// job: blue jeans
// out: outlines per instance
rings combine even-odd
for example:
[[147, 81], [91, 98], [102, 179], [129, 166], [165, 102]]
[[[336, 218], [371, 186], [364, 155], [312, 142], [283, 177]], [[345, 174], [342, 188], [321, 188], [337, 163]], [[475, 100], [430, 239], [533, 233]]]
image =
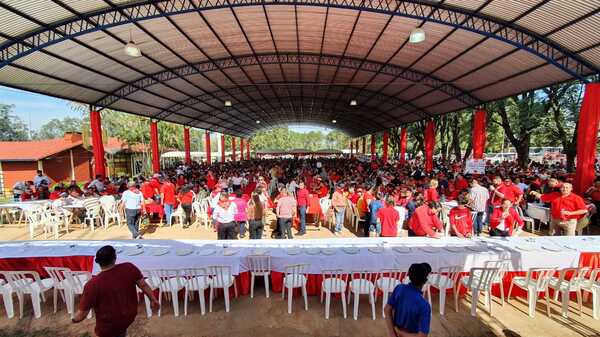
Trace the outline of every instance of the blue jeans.
[[369, 229], [371, 230], [369, 231], [374, 231], [376, 232], [378, 237], [381, 235], [381, 224], [378, 222], [374, 224], [372, 222], [371, 224]]
[[169, 226], [171, 226], [171, 215], [173, 211], [173, 205], [168, 204], [164, 204], [164, 210], [165, 216], [167, 221], [166, 221]]
[[335, 209], [335, 220], [336, 224], [335, 229], [336, 232], [341, 232], [344, 224], [345, 207], [340, 210]]
[[483, 217], [485, 212], [477, 212], [473, 224], [473, 228], [474, 234], [478, 235], [481, 234], [481, 233], [483, 229], [484, 221]]
[[125, 209], [127, 224], [128, 227], [134, 239], [138, 237], [139, 236], [139, 232], [138, 221], [140, 217], [140, 210], [138, 209]]
[[300, 224], [300, 232], [302, 233], [306, 232], [306, 211], [307, 207], [305, 206], [299, 206]]
[[240, 237], [244, 237], [245, 235], [245, 229], [246, 221], [237, 221], [237, 223], [239, 227], [239, 233]]

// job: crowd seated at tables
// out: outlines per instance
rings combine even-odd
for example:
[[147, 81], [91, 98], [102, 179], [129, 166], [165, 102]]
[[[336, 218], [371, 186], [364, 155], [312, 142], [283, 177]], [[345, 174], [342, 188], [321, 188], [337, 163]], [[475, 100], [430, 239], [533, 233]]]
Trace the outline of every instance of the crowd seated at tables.
[[[167, 168], [149, 177], [104, 177], [100, 175], [81, 186], [76, 182], [52, 184], [41, 170], [31, 181], [17, 183], [13, 188], [15, 197], [21, 201], [68, 198], [72, 199], [95, 198], [111, 194], [118, 200], [125, 191], [131, 190], [144, 196], [140, 212], [160, 212], [161, 221], [164, 213], [167, 224], [171, 226], [171, 215], [180, 207], [183, 214], [182, 227], [187, 228], [193, 224], [194, 202], [207, 199], [215, 232], [221, 226], [233, 228], [235, 234], [229, 230], [218, 238], [245, 238], [246, 226], [251, 220], [257, 234], [257, 221], [264, 218], [265, 212], [273, 211], [279, 218], [273, 237], [290, 237], [306, 234], [307, 215], [319, 215], [323, 222], [330, 214], [333, 231], [336, 235], [341, 232], [355, 209], [359, 224], [358, 234], [366, 236], [397, 236], [404, 232], [410, 236], [427, 236], [436, 238], [444, 235], [445, 226], [441, 219], [443, 206], [454, 200], [457, 204], [449, 212], [447, 234], [466, 238], [481, 235], [484, 224], [488, 226], [490, 235], [513, 236], [523, 229], [523, 211], [529, 202], [541, 202], [551, 209], [550, 233], [574, 235], [575, 226], [591, 217], [593, 224], [598, 225], [598, 217], [595, 211], [600, 204], [600, 178], [581, 196], [572, 192], [573, 173], [569, 173], [559, 164], [532, 163], [527, 169], [518, 168], [516, 162], [488, 163], [485, 175], [464, 175], [461, 163], [437, 161], [432, 173], [424, 173], [421, 162], [415, 161], [383, 163], [379, 160], [369, 162], [346, 158], [330, 158], [255, 160], [222, 163], [179, 165]], [[329, 199], [327, 209], [321, 209], [323, 198]], [[397, 215], [399, 207], [406, 211], [402, 218]], [[248, 218], [247, 210], [252, 205], [252, 219]], [[297, 227], [297, 232], [292, 234], [291, 227]], [[258, 207], [254, 195], [261, 201]]]

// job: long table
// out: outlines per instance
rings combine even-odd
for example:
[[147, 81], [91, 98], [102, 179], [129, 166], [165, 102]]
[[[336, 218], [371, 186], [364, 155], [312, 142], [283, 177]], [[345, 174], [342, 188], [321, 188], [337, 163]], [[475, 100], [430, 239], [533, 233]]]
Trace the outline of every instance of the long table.
[[[594, 267], [600, 267], [600, 237], [588, 236], [572, 237], [544, 237], [526, 238], [522, 237], [466, 239], [447, 237], [442, 239], [420, 238], [347, 238], [299, 240], [150, 240], [0, 242], [0, 270], [37, 270], [44, 274], [43, 266], [63, 266], [81, 270], [88, 270], [95, 274], [99, 272], [98, 266], [93, 263], [95, 252], [103, 245], [113, 245], [118, 251], [118, 262], [132, 262], [141, 269], [206, 267], [213, 265], [229, 265], [234, 275], [241, 275], [246, 283], [248, 270], [247, 255], [264, 254], [271, 255], [273, 274], [273, 289], [278, 292], [281, 288], [281, 274], [288, 264], [307, 264], [307, 274], [320, 275], [324, 269], [342, 269], [347, 272], [360, 271], [378, 272], [384, 269], [407, 270], [412, 263], [429, 262], [434, 271], [443, 266], [460, 266], [465, 273], [474, 267], [484, 267], [485, 261], [501, 259], [510, 261], [508, 271], [522, 273], [533, 267], [549, 267], [558, 269], [583, 265]], [[183, 256], [177, 255], [184, 250], [192, 250], [191, 254]], [[143, 251], [138, 255], [129, 255], [139, 248]], [[318, 294], [318, 287], [308, 293]], [[247, 283], [242, 289], [248, 289]]]

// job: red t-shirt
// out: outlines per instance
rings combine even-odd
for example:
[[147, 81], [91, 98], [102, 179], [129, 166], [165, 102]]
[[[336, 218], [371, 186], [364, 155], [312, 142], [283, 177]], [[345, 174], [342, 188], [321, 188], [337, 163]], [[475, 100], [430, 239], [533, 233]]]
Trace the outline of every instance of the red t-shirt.
[[381, 237], [397, 237], [397, 224], [399, 220], [399, 214], [397, 210], [390, 206], [385, 206], [387, 207], [382, 208], [377, 211], [377, 217], [381, 224]]
[[585, 215], [576, 215], [564, 216], [561, 214], [561, 210], [571, 211], [583, 210], [587, 210], [584, 200], [579, 196], [571, 192], [568, 196], [562, 196], [552, 201], [551, 206], [551, 215], [553, 219], [565, 220], [572, 219], [580, 219]]
[[459, 191], [465, 190], [469, 188], [467, 180], [463, 178], [460, 178], [455, 181], [455, 189]]
[[467, 208], [461, 208], [455, 207], [450, 210], [449, 215], [449, 220], [451, 225], [456, 228], [456, 232], [460, 233], [461, 235], [465, 236], [469, 233], [472, 233], [473, 226], [472, 221], [471, 211]]
[[188, 192], [184, 194], [180, 194], [179, 197], [181, 201], [181, 204], [192, 204], [192, 202], [194, 195], [191, 191], [188, 191]]
[[52, 191], [54, 192], [50, 193], [49, 200], [56, 200], [60, 198], [60, 194], [63, 192], [60, 191]]
[[[507, 184], [503, 183], [495, 189], [504, 195], [504, 199], [508, 199], [514, 204], [518, 197], [522, 195], [523, 193], [517, 186], [512, 183]], [[496, 206], [500, 206], [502, 202], [502, 198], [492, 193], [492, 205]]]
[[437, 215], [432, 214], [428, 205], [422, 205], [415, 210], [412, 216], [409, 221], [409, 228], [418, 236], [433, 236], [434, 234], [433, 228], [443, 229], [443, 225]]
[[545, 203], [551, 203], [556, 199], [562, 196], [562, 195], [560, 192], [555, 191], [551, 192], [545, 193], [540, 196], [540, 200]]
[[138, 304], [136, 286], [136, 282], [143, 278], [139, 269], [131, 263], [116, 264], [112, 269], [102, 272], [86, 283], [79, 305], [79, 309], [83, 311], [94, 309], [96, 317], [96, 323], [95, 332], [100, 337], [111, 337], [124, 334], [127, 329], [133, 322], [137, 314]]
[[329, 190], [325, 185], [321, 185], [321, 186], [318, 191], [318, 193], [317, 193], [319, 198], [322, 198], [327, 196], [329, 192]]
[[300, 206], [307, 206], [308, 204], [308, 199], [309, 193], [307, 189], [305, 188], [301, 189], [299, 189], [296, 193], [297, 201], [297, 205]]
[[154, 189], [151, 184], [151, 183], [146, 181], [141, 185], [140, 190], [141, 191], [144, 198], [145, 199], [149, 199], [153, 197], [154, 195]]
[[164, 195], [163, 200], [164, 204], [173, 205], [175, 204], [175, 187], [172, 183], [168, 182], [166, 182], [161, 186], [160, 193]]
[[429, 188], [424, 191], [424, 195], [425, 199], [427, 202], [432, 201], [439, 201], [439, 195], [436, 189], [434, 188]]

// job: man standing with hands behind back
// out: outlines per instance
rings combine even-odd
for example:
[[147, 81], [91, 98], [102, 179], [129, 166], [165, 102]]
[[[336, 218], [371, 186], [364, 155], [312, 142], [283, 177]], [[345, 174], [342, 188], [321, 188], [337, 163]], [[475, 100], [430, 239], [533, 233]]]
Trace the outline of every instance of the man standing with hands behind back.
[[95, 261], [101, 268], [101, 272], [86, 283], [79, 305], [79, 309], [72, 319], [72, 323], [79, 323], [85, 318], [90, 310], [94, 310], [96, 317], [95, 334], [100, 337], [126, 337], [127, 329], [133, 322], [137, 314], [138, 305], [136, 285], [151, 301], [151, 306], [154, 311], [158, 310], [160, 306], [152, 291], [144, 279], [139, 269], [131, 263], [124, 263], [116, 264], [116, 252], [113, 246], [104, 246], [97, 251]]

